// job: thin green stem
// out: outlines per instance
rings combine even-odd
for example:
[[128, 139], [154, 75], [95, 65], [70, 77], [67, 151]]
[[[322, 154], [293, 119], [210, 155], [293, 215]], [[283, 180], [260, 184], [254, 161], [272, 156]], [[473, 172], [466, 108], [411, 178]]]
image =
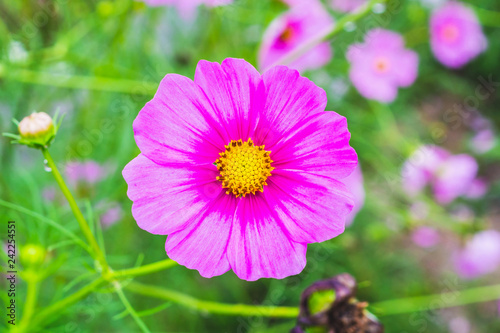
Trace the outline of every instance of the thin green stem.
[[71, 305], [77, 302], [88, 295], [106, 281], [103, 277], [100, 277], [91, 283], [69, 296], [47, 307], [38, 313], [34, 319], [32, 323], [33, 325], [38, 324], [44, 321], [48, 318], [54, 318], [54, 315]]
[[[171, 302], [167, 302], [165, 303], [164, 303], [159, 306], [146, 310], [138, 312], [137, 313], [138, 316], [141, 317], [149, 316], [157, 313], [167, 308], [173, 304]], [[130, 313], [126, 310], [121, 313], [114, 316], [113, 318], [114, 320], [118, 320], [124, 318]]]
[[159, 287], [146, 285], [135, 282], [132, 282], [126, 286], [127, 290], [143, 295], [162, 299], [174, 302], [198, 311], [224, 315], [273, 317], [294, 318], [298, 316], [299, 309], [295, 307], [260, 306], [257, 306], [241, 304], [226, 304], [215, 302], [200, 300], [176, 291], [171, 290]]
[[25, 330], [28, 326], [30, 321], [33, 316], [35, 309], [38, 296], [38, 291], [39, 281], [35, 279], [28, 279], [27, 282], [27, 294], [25, 303], [24, 307], [23, 316], [19, 326], [21, 331]]
[[167, 269], [178, 264], [171, 259], [167, 259], [162, 261], [140, 267], [115, 271], [116, 272], [111, 271], [104, 277], [100, 277], [88, 285], [71, 295], [46, 308], [38, 314], [34, 322], [38, 323], [43, 321], [45, 318], [54, 317], [63, 309], [77, 302], [81, 299], [85, 297], [106, 281], [111, 281], [117, 279], [126, 278], [148, 274]]
[[343, 16], [335, 25], [319, 34], [314, 38], [310, 39], [299, 47], [284, 56], [270, 66], [271, 67], [278, 65], [288, 65], [299, 58], [312, 49], [323, 42], [332, 39], [345, 29], [348, 24], [353, 24], [371, 13], [376, 4], [384, 4], [388, 2], [388, 0], [370, 0], [370, 1], [354, 13]]
[[93, 90], [124, 93], [131, 94], [150, 96], [154, 94], [159, 84], [150, 82], [102, 77], [74, 76], [61, 75], [44, 72], [39, 72], [23, 69], [8, 69], [0, 63], [0, 78], [31, 84], [36, 84], [45, 85], [63, 88], [78, 89]]
[[425, 311], [446, 308], [461, 306], [471, 304], [497, 300], [500, 299], [500, 284], [488, 286], [479, 287], [463, 290], [431, 295], [414, 297], [397, 299], [379, 302], [371, 304], [371, 310], [378, 316], [392, 315]]
[[23, 213], [32, 217], [57, 229], [68, 236], [88, 252], [89, 252], [90, 254], [91, 250], [87, 244], [72, 232], [63, 227], [54, 221], [49, 219], [42, 215], [23, 207], [0, 199], [0, 205], [13, 210]]
[[[485, 302], [500, 299], [500, 285], [495, 285], [483, 287], [473, 288], [461, 291], [450, 292], [425, 296], [398, 299], [385, 301], [374, 303], [370, 306], [370, 310], [378, 316], [382, 316], [425, 311], [466, 305], [469, 304]], [[295, 307], [261, 306], [256, 306], [240, 304], [226, 304], [200, 300], [184, 294], [171, 290], [159, 287], [146, 285], [135, 282], [131, 282], [126, 288], [135, 293], [143, 295], [171, 301], [201, 312], [205, 312], [217, 314], [230, 315], [293, 318], [298, 316], [299, 309]]]
[[134, 320], [141, 329], [142, 331], [146, 333], [150, 333], [149, 329], [147, 327], [133, 308], [123, 292], [121, 285], [116, 281], [114, 281], [113, 284], [115, 288], [115, 290], [121, 300], [128, 312], [133, 318]]
[[121, 270], [115, 271], [111, 275], [116, 278], [120, 278], [138, 276], [144, 275], [157, 272], [168, 269], [177, 265], [179, 265], [176, 262], [170, 259], [166, 259], [158, 262], [146, 265], [139, 267]]
[[96, 260], [100, 263], [102, 272], [105, 276], [109, 270], [109, 268], [103, 253], [100, 248], [89, 226], [76, 202], [74, 198], [63, 179], [55, 163], [47, 149], [42, 149], [43, 154], [52, 173], [61, 190], [66, 198], [75, 217], [79, 224], [80, 228], [88, 242], [92, 250]]

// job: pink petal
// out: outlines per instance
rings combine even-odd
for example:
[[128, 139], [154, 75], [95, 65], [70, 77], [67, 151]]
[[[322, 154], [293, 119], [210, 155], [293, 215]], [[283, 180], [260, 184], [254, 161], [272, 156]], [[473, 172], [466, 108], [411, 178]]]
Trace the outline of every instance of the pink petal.
[[436, 178], [433, 185], [433, 189], [436, 199], [439, 203], [446, 204], [451, 202], [456, 198], [465, 194], [470, 187], [477, 174], [478, 168], [478, 164], [474, 158], [465, 154], [450, 156], [440, 167]]
[[326, 93], [307, 78], [300, 76], [298, 71], [290, 69], [284, 66], [277, 66], [265, 72], [262, 76], [267, 96], [265, 105], [254, 137], [256, 145], [260, 145], [264, 144], [270, 149], [285, 136], [288, 136], [290, 131], [307, 117], [325, 110], [327, 99]]
[[394, 70], [392, 74], [394, 78], [395, 83], [401, 87], [407, 87], [413, 84], [417, 78], [418, 72], [419, 59], [417, 53], [413, 51], [409, 50], [402, 50], [395, 56], [394, 63]]
[[170, 167], [156, 164], [141, 153], [123, 169], [123, 176], [128, 185], [128, 196], [133, 202], [132, 213], [140, 228], [154, 234], [169, 234], [183, 228], [189, 224], [193, 218], [203, 213], [210, 207], [210, 203], [222, 192], [222, 188], [215, 178], [218, 173], [215, 166], [211, 164], [193, 167], [188, 165], [183, 168], [177, 167]]
[[227, 256], [233, 270], [239, 278], [252, 281], [262, 278], [275, 278], [279, 279], [300, 273], [306, 265], [306, 244], [298, 243], [291, 240], [289, 234], [280, 221], [279, 217], [274, 213], [259, 191], [258, 194], [245, 197], [239, 202], [236, 212], [227, 252]]
[[189, 227], [169, 235], [165, 246], [168, 256], [180, 264], [192, 269], [198, 270], [201, 275], [207, 278], [223, 274], [229, 270], [230, 266], [226, 256], [226, 248], [229, 241], [234, 213], [239, 200], [235, 197], [221, 192], [217, 198], [213, 201], [212, 205], [206, 212], [198, 214], [194, 219], [198, 223], [192, 223]]
[[264, 196], [269, 208], [286, 227], [293, 241], [301, 243], [321, 242], [335, 237], [344, 232], [346, 218], [353, 208], [353, 202], [352, 195], [344, 184], [330, 178], [291, 171], [275, 170], [268, 180], [269, 186], [264, 189]]
[[346, 177], [352, 173], [357, 164], [357, 155], [353, 148], [349, 146], [350, 133], [348, 131], [346, 118], [330, 111], [315, 114], [298, 124], [290, 130], [288, 136], [284, 136], [280, 141], [270, 148], [273, 162], [272, 166], [280, 169], [299, 170], [319, 174], [337, 179], [341, 179]]
[[213, 163], [219, 156], [219, 152], [224, 151], [224, 146], [227, 142], [222, 134], [224, 130], [216, 119], [214, 112], [203, 92], [194, 82], [187, 78], [176, 74], [168, 74], [161, 82], [155, 97], [142, 109], [133, 124], [136, 143], [143, 154], [156, 163], [173, 165], [177, 164], [200, 164]]
[[218, 117], [219, 121], [226, 130], [226, 135], [223, 136], [227, 144], [232, 140], [236, 140], [241, 139], [246, 140], [253, 132], [257, 122], [259, 111], [262, 107], [264, 103], [264, 96], [261, 76], [256, 69], [247, 62], [241, 59], [234, 59], [228, 58], [220, 64], [203, 60], [198, 63], [195, 75], [195, 82], [203, 89]]

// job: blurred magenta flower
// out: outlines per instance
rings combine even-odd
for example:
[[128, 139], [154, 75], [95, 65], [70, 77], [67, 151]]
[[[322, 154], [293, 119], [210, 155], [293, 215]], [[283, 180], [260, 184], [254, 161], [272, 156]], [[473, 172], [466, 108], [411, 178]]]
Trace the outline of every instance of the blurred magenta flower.
[[124, 168], [123, 175], [128, 185], [128, 196], [133, 201], [132, 214], [141, 228], [154, 234], [168, 235], [165, 248], [170, 258], [191, 269], [197, 269], [204, 278], [219, 275], [231, 269], [242, 279], [253, 280], [266, 277], [281, 278], [301, 272], [306, 263], [306, 248], [308, 243], [325, 241], [343, 233], [346, 219], [353, 206], [351, 195], [345, 185], [339, 181], [351, 174], [357, 163], [356, 152], [350, 147], [346, 119], [334, 112], [324, 112], [327, 101], [325, 92], [295, 70], [279, 65], [261, 75], [243, 59], [225, 59], [222, 64], [200, 61], [197, 66], [194, 81], [176, 74], [168, 74], [162, 81], [154, 98], [142, 109], [134, 122], [134, 136], [141, 153]]
[[415, 229], [412, 233], [411, 237], [413, 242], [417, 245], [423, 248], [427, 248], [432, 247], [439, 243], [440, 239], [440, 234], [436, 229], [426, 226], [422, 226]]
[[94, 161], [91, 160], [83, 162], [68, 162], [65, 167], [65, 173], [68, 183], [76, 187], [79, 183], [92, 185], [97, 183], [105, 177], [107, 172], [105, 167]]
[[113, 202], [109, 204], [101, 203], [97, 206], [99, 206], [105, 209], [103, 213], [102, 213], [100, 217], [100, 221], [102, 225], [104, 228], [108, 228], [120, 221], [123, 217], [123, 210], [118, 202]]
[[203, 4], [209, 7], [214, 7], [218, 6], [231, 4], [234, 0], [143, 0], [147, 5], [152, 6], [175, 6], [178, 10], [180, 15], [185, 19], [193, 19], [196, 13], [197, 7]]
[[495, 147], [496, 143], [496, 138], [495, 134], [492, 129], [487, 128], [479, 131], [472, 137], [471, 142], [471, 147], [475, 152], [479, 154], [483, 154], [489, 151]]
[[404, 41], [401, 35], [395, 32], [377, 28], [368, 32], [365, 37], [365, 42], [351, 45], [347, 52], [347, 58], [351, 65], [349, 76], [353, 84], [362, 96], [385, 103], [391, 102], [396, 98], [399, 87], [408, 87], [415, 81], [418, 73], [418, 55], [413, 51], [404, 48]]
[[354, 206], [346, 221], [346, 226], [351, 225], [355, 217], [364, 204], [365, 198], [365, 192], [363, 182], [363, 175], [359, 164], [355, 169], [353, 173], [342, 181], [347, 187], [353, 196], [354, 202]]
[[449, 332], [450, 333], [471, 333], [471, 325], [470, 321], [466, 318], [462, 316], [458, 316], [451, 319], [448, 324]]
[[403, 186], [408, 195], [413, 196], [421, 192], [428, 185], [432, 186], [433, 193], [437, 201], [441, 204], [447, 204], [458, 197], [466, 194], [475, 178], [477, 173], [478, 167], [477, 163], [473, 157], [465, 154], [453, 155], [441, 147], [430, 145], [420, 147], [405, 163], [402, 170]]
[[443, 6], [435, 11], [432, 15], [430, 23], [431, 47], [435, 57], [444, 65], [451, 68], [460, 68], [484, 51], [487, 47], [487, 40], [482, 31], [481, 26], [474, 12], [459, 2], [454, 1], [450, 1]]
[[[264, 34], [262, 43], [259, 50], [258, 55], [259, 68], [264, 71], [278, 62], [284, 57], [302, 47], [310, 41], [320, 35], [325, 31], [332, 29], [334, 21], [318, 0], [302, 2], [292, 6], [289, 10], [275, 19], [269, 26]], [[324, 42], [315, 47], [291, 63], [289, 66], [300, 71], [320, 68], [329, 62], [332, 57], [332, 52], [329, 42]]]
[[481, 114], [478, 110], [472, 113], [472, 117], [469, 123], [469, 127], [474, 131], [474, 135], [471, 139], [470, 146], [476, 153], [481, 154], [485, 153], [489, 151], [495, 147], [496, 143], [496, 136], [494, 130], [494, 126], [492, 122]]
[[456, 272], [463, 278], [467, 279], [471, 279], [496, 271], [500, 266], [500, 233], [494, 230], [486, 230], [476, 234], [468, 241], [463, 249], [454, 254], [453, 259]]
[[335, 10], [337, 11], [346, 13], [355, 11], [367, 2], [367, 0], [330, 0], [331, 7]]
[[475, 178], [471, 183], [465, 194], [466, 197], [472, 199], [477, 199], [481, 198], [487, 193], [489, 189], [489, 185], [487, 181], [481, 178]]

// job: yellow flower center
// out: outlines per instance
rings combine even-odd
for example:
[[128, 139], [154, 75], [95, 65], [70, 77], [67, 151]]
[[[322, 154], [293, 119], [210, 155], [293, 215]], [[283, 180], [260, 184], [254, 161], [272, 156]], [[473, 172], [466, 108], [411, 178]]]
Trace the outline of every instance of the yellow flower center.
[[282, 42], [288, 42], [292, 40], [295, 34], [294, 29], [290, 26], [288, 26], [282, 33], [279, 38]]
[[226, 194], [232, 193], [237, 197], [252, 193], [253, 195], [257, 191], [263, 192], [263, 186], [268, 184], [265, 182], [275, 168], [271, 167], [270, 151], [264, 151], [264, 145], [256, 147], [250, 138], [245, 143], [241, 139], [237, 141], [233, 140], [226, 146], [226, 150], [220, 154], [220, 158], [215, 162], [220, 175], [216, 179], [222, 182], [222, 187], [227, 189]]
[[443, 28], [441, 32], [443, 39], [447, 42], [451, 43], [456, 41], [460, 34], [460, 32], [456, 25], [450, 24], [448, 24]]
[[377, 57], [374, 62], [374, 67], [376, 72], [380, 73], [384, 73], [388, 71], [390, 68], [390, 63], [388, 59], [384, 57]]

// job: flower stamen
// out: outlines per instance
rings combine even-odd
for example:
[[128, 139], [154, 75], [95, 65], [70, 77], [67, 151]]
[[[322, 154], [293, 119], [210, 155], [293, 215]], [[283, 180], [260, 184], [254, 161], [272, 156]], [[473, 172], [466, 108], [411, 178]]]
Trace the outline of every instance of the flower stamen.
[[227, 189], [226, 194], [232, 193], [237, 197], [252, 193], [253, 195], [257, 191], [263, 192], [263, 186], [267, 185], [266, 181], [274, 169], [271, 165], [270, 151], [264, 151], [265, 146], [255, 146], [251, 139], [245, 142], [241, 140], [232, 140], [225, 148], [226, 150], [220, 154], [220, 158], [215, 162], [221, 175], [215, 178], [222, 182], [222, 187]]

